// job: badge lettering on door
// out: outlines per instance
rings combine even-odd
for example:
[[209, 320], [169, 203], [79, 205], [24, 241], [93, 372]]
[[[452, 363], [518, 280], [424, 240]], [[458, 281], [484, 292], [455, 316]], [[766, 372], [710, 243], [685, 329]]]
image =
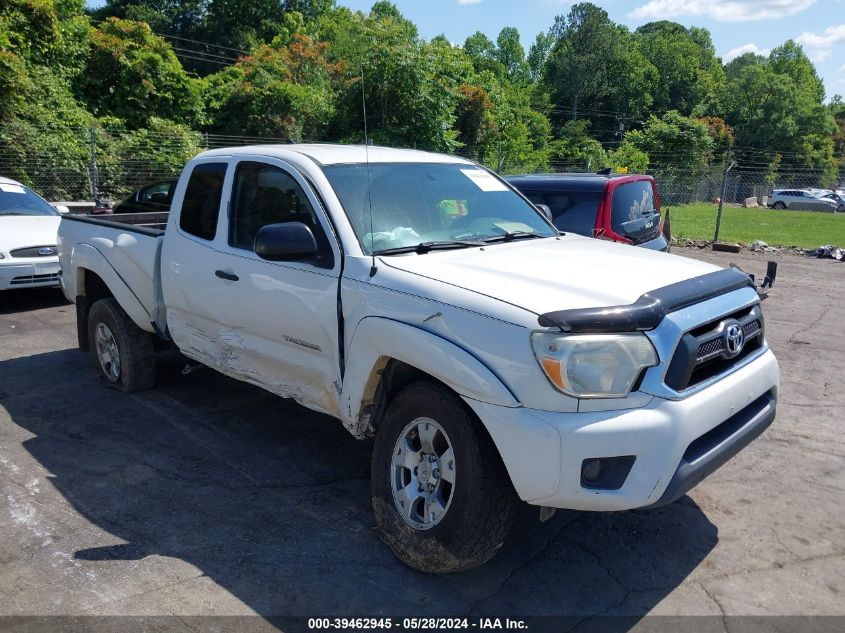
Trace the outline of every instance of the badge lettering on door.
[[285, 341], [290, 343], [311, 349], [319, 352], [323, 350], [317, 345], [298, 339], [285, 335], [283, 337]]

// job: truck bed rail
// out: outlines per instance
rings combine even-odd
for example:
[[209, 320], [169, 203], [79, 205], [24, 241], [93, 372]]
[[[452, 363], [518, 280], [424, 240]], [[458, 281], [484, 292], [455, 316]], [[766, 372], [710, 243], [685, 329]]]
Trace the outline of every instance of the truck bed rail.
[[150, 236], [157, 237], [164, 234], [169, 212], [151, 212], [149, 213], [115, 214], [108, 215], [64, 214], [62, 219], [110, 227], [126, 231], [135, 232]]

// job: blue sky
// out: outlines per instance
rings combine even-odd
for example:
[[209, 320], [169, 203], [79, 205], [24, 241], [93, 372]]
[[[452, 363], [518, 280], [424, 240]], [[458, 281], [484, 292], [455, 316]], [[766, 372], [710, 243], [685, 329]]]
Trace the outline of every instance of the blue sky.
[[[592, 0], [608, 12], [611, 19], [632, 29], [646, 22], [663, 19], [673, 20], [687, 26], [705, 27], [711, 32], [718, 55], [726, 60], [745, 51], [767, 52], [792, 37], [802, 43], [824, 81], [828, 98], [838, 93], [845, 96], [845, 0]], [[494, 40], [501, 28], [511, 26], [518, 28], [526, 51], [538, 32], [546, 30], [553, 24], [556, 15], [567, 13], [573, 2], [562, 0], [393, 0], [403, 14], [418, 25], [421, 35], [427, 38], [443, 33], [452, 42], [461, 43], [473, 32], [480, 30]], [[338, 4], [365, 11], [371, 7], [374, 0], [338, 0]]]

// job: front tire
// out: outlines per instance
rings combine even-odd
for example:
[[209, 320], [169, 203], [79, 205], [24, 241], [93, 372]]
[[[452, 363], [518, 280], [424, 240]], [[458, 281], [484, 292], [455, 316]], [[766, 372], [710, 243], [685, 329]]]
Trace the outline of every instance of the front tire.
[[516, 496], [496, 448], [480, 424], [457, 396], [445, 387], [432, 382], [418, 382], [405, 387], [391, 402], [376, 436], [371, 469], [371, 491], [376, 522], [386, 543], [400, 560], [418, 570], [431, 573], [457, 572], [474, 568], [486, 562], [500, 549], [510, 529], [515, 512]]
[[772, 208], [781, 210], [786, 209], [786, 207], [785, 203], [781, 201], [776, 201], [772, 206]]
[[151, 388], [155, 382], [156, 371], [155, 354], [152, 338], [150, 334], [140, 329], [128, 316], [113, 298], [100, 299], [91, 306], [88, 319], [88, 333], [93, 363], [101, 378], [107, 386], [126, 392], [135, 392]]

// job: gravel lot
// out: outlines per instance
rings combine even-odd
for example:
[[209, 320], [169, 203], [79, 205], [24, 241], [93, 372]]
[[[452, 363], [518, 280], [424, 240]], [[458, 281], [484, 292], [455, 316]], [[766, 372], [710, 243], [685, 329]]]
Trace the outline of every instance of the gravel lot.
[[[130, 396], [102, 388], [86, 356], [75, 349], [75, 310], [55, 291], [14, 291], [0, 297], [0, 614], [263, 615], [568, 615], [584, 619], [600, 614], [649, 615], [845, 615], [845, 304], [845, 264], [782, 255], [777, 286], [765, 306], [769, 339], [782, 367], [782, 387], [777, 420], [765, 434], [681, 501], [659, 510], [606, 514], [563, 512], [541, 525], [526, 511], [504, 551], [481, 570], [439, 578], [413, 572], [394, 559], [373, 528], [368, 491], [368, 444], [357, 442], [330, 419], [206, 369], [181, 376], [182, 360], [173, 353], [162, 360], [159, 388]], [[681, 249], [682, 254], [763, 273], [766, 257]]]

